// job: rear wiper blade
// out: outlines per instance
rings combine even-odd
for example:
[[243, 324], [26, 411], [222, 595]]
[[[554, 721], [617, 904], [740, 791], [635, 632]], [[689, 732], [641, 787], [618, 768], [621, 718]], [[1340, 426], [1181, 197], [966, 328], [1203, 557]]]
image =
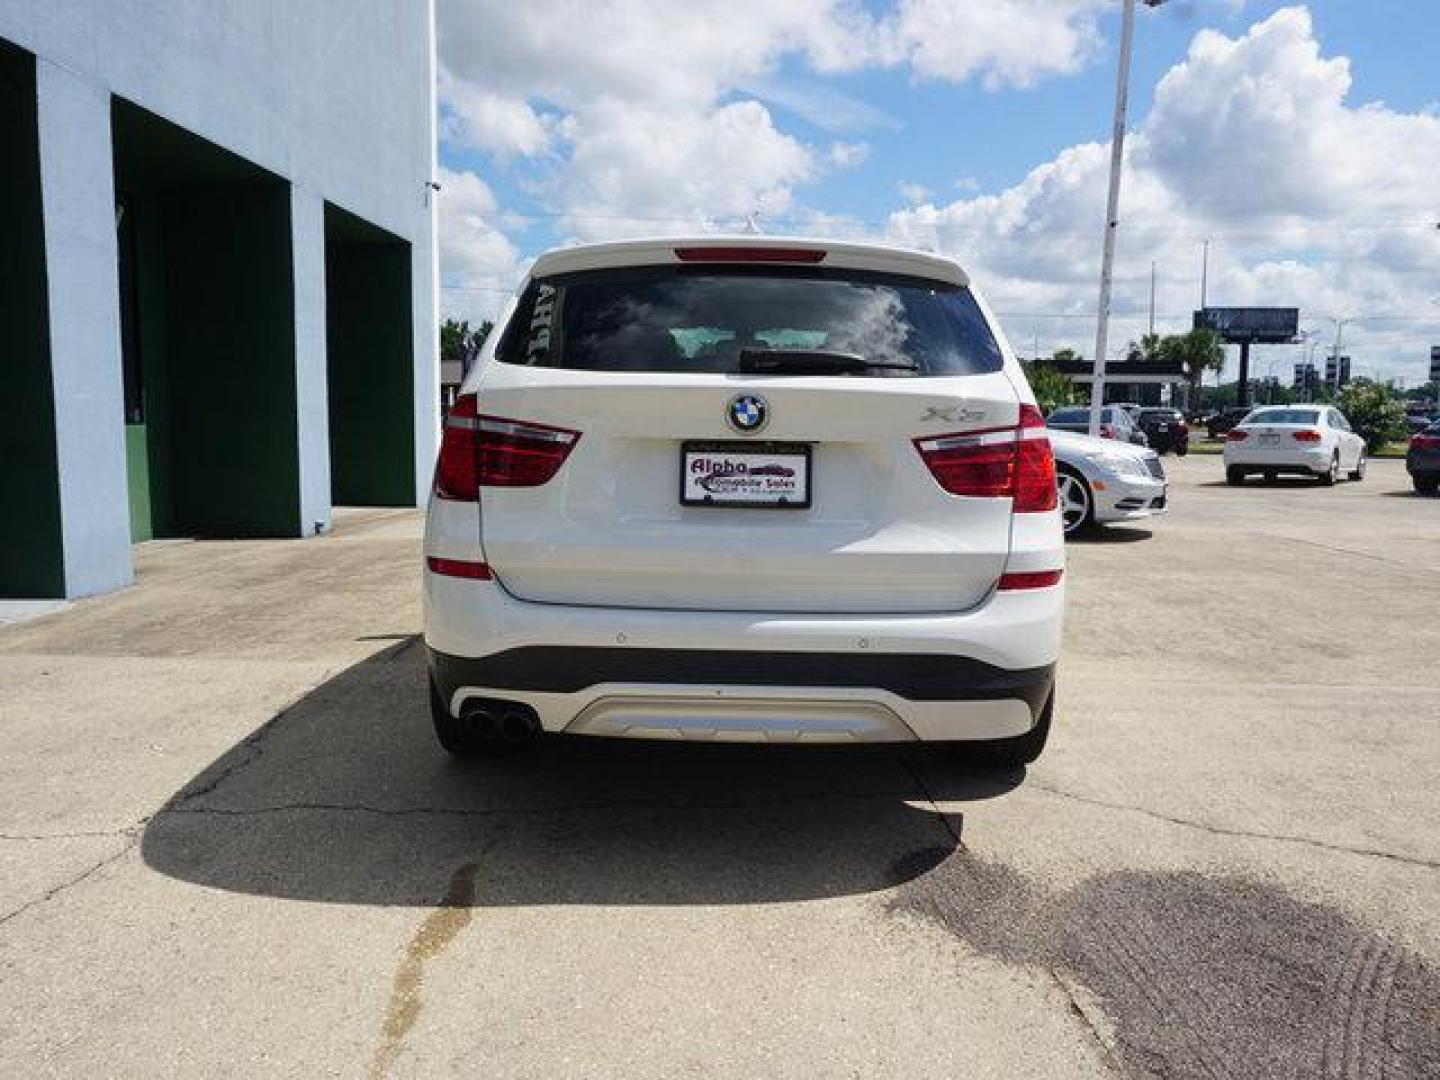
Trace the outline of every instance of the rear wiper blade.
[[856, 353], [831, 350], [745, 347], [741, 349], [739, 360], [740, 371], [747, 373], [779, 373], [800, 374], [815, 373], [836, 374], [857, 373], [873, 370], [889, 370], [918, 371], [917, 365], [911, 363], [872, 361]]

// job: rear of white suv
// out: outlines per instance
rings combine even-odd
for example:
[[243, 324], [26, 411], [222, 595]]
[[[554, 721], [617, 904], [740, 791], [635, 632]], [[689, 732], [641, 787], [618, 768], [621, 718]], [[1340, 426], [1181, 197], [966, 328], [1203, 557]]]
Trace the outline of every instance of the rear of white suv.
[[860, 245], [747, 237], [629, 242], [558, 250], [541, 257], [447, 416], [427, 525], [425, 593], [432, 707], [440, 743], [460, 755], [511, 750], [541, 733], [773, 742], [977, 741], [1008, 761], [1034, 760], [1048, 733], [1063, 606], [1063, 541], [1049, 440], [1023, 375], [960, 267], [938, 256]]

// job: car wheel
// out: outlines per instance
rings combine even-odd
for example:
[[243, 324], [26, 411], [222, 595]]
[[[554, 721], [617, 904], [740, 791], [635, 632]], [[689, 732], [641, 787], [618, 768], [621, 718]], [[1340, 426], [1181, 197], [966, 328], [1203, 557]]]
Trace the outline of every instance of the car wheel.
[[1183, 443], [1176, 446], [1175, 452], [1178, 457], [1185, 457], [1188, 453], [1188, 444]]
[[1355, 469], [1349, 472], [1348, 476], [1351, 481], [1362, 481], [1366, 474], [1367, 460], [1363, 449], [1359, 455]]
[[1226, 481], [1228, 485], [1237, 486], [1243, 484], [1246, 475], [1245, 471], [1237, 467], [1227, 467], [1226, 472]]
[[1323, 486], [1332, 486], [1338, 481], [1340, 470], [1338, 451], [1332, 458], [1328, 469], [1318, 477], [1319, 483]]
[[1063, 466], [1057, 472], [1058, 501], [1062, 516], [1064, 533], [1067, 537], [1077, 534], [1094, 523], [1093, 495], [1087, 483], [1079, 474]]
[[452, 716], [432, 677], [429, 683], [430, 710], [437, 740], [448, 753], [463, 758], [488, 758], [508, 756], [526, 749], [536, 741], [538, 730], [531, 716], [507, 715], [502, 708], [468, 711], [460, 717]]
[[1432, 476], [1416, 476], [1412, 478], [1414, 489], [1419, 495], [1434, 495], [1440, 492], [1440, 477]]
[[1014, 771], [1032, 763], [1040, 757], [1047, 743], [1053, 714], [1054, 694], [1053, 689], [1031, 731], [1022, 736], [983, 743], [976, 747], [978, 759], [985, 765], [997, 771]]

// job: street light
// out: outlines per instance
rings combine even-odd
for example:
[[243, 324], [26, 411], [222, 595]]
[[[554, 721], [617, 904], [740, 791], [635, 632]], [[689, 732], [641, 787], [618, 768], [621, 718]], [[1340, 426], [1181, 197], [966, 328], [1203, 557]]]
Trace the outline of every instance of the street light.
[[[1117, 78], [1106, 220], [1102, 261], [1089, 431], [1092, 436], [1099, 436], [1104, 404], [1104, 390], [1115, 242], [1118, 225], [1120, 183], [1125, 131], [1136, 0], [1123, 0], [1122, 30]], [[1156, 8], [1166, 0], [1142, 0], [1147, 7]]]

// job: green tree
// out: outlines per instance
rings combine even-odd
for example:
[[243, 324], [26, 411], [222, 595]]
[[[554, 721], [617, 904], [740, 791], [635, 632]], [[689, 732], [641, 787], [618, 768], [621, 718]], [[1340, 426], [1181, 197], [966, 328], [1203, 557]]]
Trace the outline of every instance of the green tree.
[[1224, 349], [1218, 335], [1207, 329], [1194, 329], [1183, 334], [1165, 336], [1156, 346], [1157, 358], [1179, 364], [1190, 385], [1190, 402], [1198, 403], [1201, 380], [1206, 372], [1222, 370], [1224, 362]]
[[1369, 452], [1374, 453], [1388, 442], [1403, 439], [1408, 433], [1404, 407], [1388, 387], [1365, 379], [1358, 379], [1343, 387], [1336, 397], [1335, 404], [1344, 414], [1357, 434], [1364, 438]]
[[1154, 361], [1162, 359], [1161, 346], [1164, 339], [1160, 334], [1152, 332], [1144, 334], [1138, 341], [1131, 340], [1127, 348], [1127, 362]]
[[1051, 364], [1043, 362], [1035, 362], [1023, 365], [1027, 377], [1042, 412], [1048, 413], [1054, 409], [1073, 404], [1077, 401], [1077, 387]]
[[473, 356], [485, 342], [494, 325], [492, 321], [485, 320], [476, 328], [472, 330], [468, 321], [447, 318], [442, 321], [440, 329], [440, 354], [442, 362], [453, 362], [465, 364], [468, 357]]

